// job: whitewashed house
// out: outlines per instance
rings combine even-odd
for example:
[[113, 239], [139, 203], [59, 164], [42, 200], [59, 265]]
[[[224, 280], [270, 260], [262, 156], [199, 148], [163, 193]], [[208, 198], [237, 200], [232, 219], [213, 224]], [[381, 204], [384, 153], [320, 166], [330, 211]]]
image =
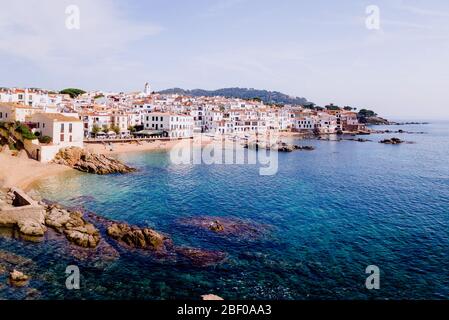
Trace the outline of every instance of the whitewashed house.
[[34, 114], [43, 112], [43, 110], [41, 109], [30, 107], [22, 104], [10, 103], [0, 103], [0, 122], [14, 122], [18, 121], [23, 123], [26, 122], [26, 118]]
[[192, 116], [183, 114], [179, 114], [162, 112], [153, 112], [145, 115], [143, 123], [145, 130], [163, 131], [167, 132], [169, 137], [174, 139], [179, 138], [192, 138], [193, 136], [194, 121]]

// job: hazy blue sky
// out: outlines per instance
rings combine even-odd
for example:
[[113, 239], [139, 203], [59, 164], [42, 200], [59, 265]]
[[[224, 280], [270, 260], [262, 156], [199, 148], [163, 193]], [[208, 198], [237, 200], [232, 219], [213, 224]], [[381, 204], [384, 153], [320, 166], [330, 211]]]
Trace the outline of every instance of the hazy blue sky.
[[[373, 108], [385, 116], [400, 117], [406, 112], [412, 117], [433, 118], [449, 118], [448, 100], [449, 84], [449, 0], [420, 1], [392, 0], [348, 1], [190, 0], [121, 1], [99, 0], [20, 0], [10, 1], [0, 0], [0, 86], [30, 86], [57, 89], [70, 86], [88, 89], [121, 90], [141, 90], [145, 82], [149, 80], [155, 90], [173, 87], [214, 89], [233, 86], [250, 87], [280, 91], [293, 95], [303, 96], [319, 104], [333, 103]], [[65, 26], [66, 15], [65, 9], [70, 3], [80, 7], [80, 30], [68, 30]], [[368, 30], [365, 25], [367, 5], [377, 5], [380, 10], [380, 30]]]

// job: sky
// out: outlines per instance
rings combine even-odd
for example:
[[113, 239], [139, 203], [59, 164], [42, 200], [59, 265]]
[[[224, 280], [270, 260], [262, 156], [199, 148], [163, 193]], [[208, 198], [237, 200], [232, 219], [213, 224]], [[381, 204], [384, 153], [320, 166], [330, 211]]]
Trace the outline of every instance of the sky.
[[[402, 119], [449, 119], [448, 93], [449, 89], [449, 0], [370, 0], [312, 1], [290, 0], [139, 0], [130, 1], [107, 0], [0, 0], [0, 87], [36, 87], [57, 90], [68, 87], [78, 87], [86, 90], [131, 91], [143, 90], [144, 83], [148, 81], [155, 91], [173, 87], [213, 89], [228, 87], [242, 87], [282, 91], [290, 95], [303, 97], [320, 105], [331, 103], [371, 109], [386, 117]], [[73, 22], [73, 11], [65, 13], [68, 5], [75, 5], [79, 10], [79, 29], [67, 28], [66, 21]], [[367, 6], [378, 7], [378, 16], [372, 11], [367, 12]]]

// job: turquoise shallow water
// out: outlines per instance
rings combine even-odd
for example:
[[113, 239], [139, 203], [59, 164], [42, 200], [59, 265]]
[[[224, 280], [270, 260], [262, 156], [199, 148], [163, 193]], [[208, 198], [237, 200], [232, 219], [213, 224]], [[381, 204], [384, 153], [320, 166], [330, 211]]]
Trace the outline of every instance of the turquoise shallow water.
[[[392, 130], [424, 131], [428, 134], [374, 135], [368, 137], [373, 143], [310, 141], [299, 143], [316, 146], [316, 151], [279, 154], [279, 172], [272, 176], [260, 176], [258, 165], [171, 165], [168, 153], [136, 153], [117, 156], [122, 160], [139, 168], [139, 172], [127, 175], [99, 176], [75, 173], [43, 180], [35, 186], [48, 199], [58, 201], [66, 205], [83, 205], [85, 209], [110, 218], [142, 226], [150, 226], [171, 236], [175, 244], [226, 252], [228, 259], [220, 265], [207, 267], [194, 266], [184, 261], [171, 261], [121, 249], [118, 261], [103, 266], [85, 261], [81, 262], [59, 251], [56, 245], [50, 241], [39, 244], [26, 243], [4, 237], [0, 238], [0, 248], [33, 259], [33, 272], [46, 275], [31, 282], [41, 298], [132, 299], [167, 299], [180, 298], [197, 299], [201, 294], [214, 293], [228, 299], [445, 299], [449, 298], [449, 228], [449, 124], [440, 123], [432, 125], [387, 127]], [[220, 236], [187, 226], [180, 221], [199, 216], [217, 216], [241, 219], [268, 227], [263, 236], [258, 238]], [[81, 267], [82, 287], [77, 292], [65, 290], [65, 267], [73, 262]], [[381, 270], [381, 290], [371, 291], [365, 288], [365, 267], [376, 264]], [[0, 286], [0, 298], [24, 298], [27, 289], [14, 289]], [[394, 136], [417, 143], [394, 146], [376, 143], [381, 139]]]

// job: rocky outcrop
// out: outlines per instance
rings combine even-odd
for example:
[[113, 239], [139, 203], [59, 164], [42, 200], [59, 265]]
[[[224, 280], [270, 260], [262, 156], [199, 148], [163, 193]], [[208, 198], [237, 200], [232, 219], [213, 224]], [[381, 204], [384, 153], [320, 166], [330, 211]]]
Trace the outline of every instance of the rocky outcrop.
[[71, 147], [69, 148], [65, 148], [60, 150], [53, 161], [55, 163], [68, 166], [80, 171], [90, 173], [102, 175], [117, 173], [129, 173], [137, 170], [115, 159], [104, 155], [91, 153], [83, 149], [75, 147]]
[[216, 220], [212, 222], [211, 222], [209, 226], [209, 229], [215, 232], [220, 232], [224, 231], [224, 225], [222, 224], [217, 220]]
[[149, 228], [140, 228], [122, 223], [121, 224], [113, 223], [107, 229], [107, 234], [112, 238], [133, 248], [154, 250], [159, 251], [166, 249], [165, 245], [169, 238]]
[[386, 144], [391, 144], [395, 145], [404, 143], [405, 141], [402, 140], [398, 138], [392, 138], [390, 139], [385, 139], [380, 141], [379, 143]]
[[224, 299], [219, 296], [212, 294], [208, 294], [206, 295], [202, 295], [202, 300], [207, 301], [223, 301]]
[[22, 272], [18, 271], [14, 269], [10, 274], [9, 279], [12, 286], [20, 287], [24, 286], [28, 283], [29, 277]]
[[96, 248], [101, 239], [100, 232], [95, 226], [84, 219], [82, 213], [77, 211], [72, 212], [64, 209], [56, 205], [51, 205], [47, 207], [45, 220], [45, 224], [57, 231], [64, 234], [68, 240], [78, 246], [86, 248]]
[[39, 222], [31, 219], [26, 219], [28, 220], [23, 220], [18, 222], [17, 226], [18, 226], [20, 232], [24, 235], [32, 237], [43, 237], [46, 231], [47, 230], [45, 226]]
[[271, 145], [257, 142], [257, 143], [252, 142], [254, 143], [248, 143], [243, 145], [244, 148], [257, 150], [262, 149], [271, 150], [281, 152], [292, 152], [296, 150], [301, 151], [311, 151], [316, 149], [312, 146], [303, 146], [291, 144], [289, 144], [282, 142], [276, 143]]

